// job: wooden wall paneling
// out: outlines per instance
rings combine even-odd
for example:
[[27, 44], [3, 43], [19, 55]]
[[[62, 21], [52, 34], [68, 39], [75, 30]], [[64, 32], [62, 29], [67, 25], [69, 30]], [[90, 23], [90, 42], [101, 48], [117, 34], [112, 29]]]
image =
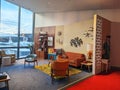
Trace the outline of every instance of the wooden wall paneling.
[[[36, 53], [39, 59], [41, 57], [40, 55], [39, 47], [40, 49], [40, 44], [39, 39], [40, 35], [40, 31], [47, 32], [48, 36], [53, 36], [51, 37], [55, 38], [55, 28], [57, 27], [53, 26], [50, 26], [46, 27], [39, 27], [35, 28], [34, 35], [34, 44], [35, 42], [34, 48]], [[47, 52], [44, 52], [44, 55], [41, 54], [42, 56], [43, 57], [47, 59]], [[53, 43], [53, 49], [54, 47], [54, 41]], [[48, 48], [49, 48], [49, 47], [48, 46]]]

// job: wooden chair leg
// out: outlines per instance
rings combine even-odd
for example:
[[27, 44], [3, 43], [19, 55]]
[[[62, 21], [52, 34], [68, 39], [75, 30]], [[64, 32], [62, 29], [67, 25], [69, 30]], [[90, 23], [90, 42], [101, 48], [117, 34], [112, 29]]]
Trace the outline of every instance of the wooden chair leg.
[[5, 88], [6, 86], [8, 90], [9, 90], [9, 85], [8, 81], [5, 81], [5, 86], [6, 84]]
[[53, 84], [54, 77], [53, 74], [53, 70], [51, 68], [51, 83]]
[[54, 77], [51, 77], [51, 83], [54, 84], [53, 81], [54, 81]]
[[50, 63], [49, 61], [48, 65], [48, 67]]

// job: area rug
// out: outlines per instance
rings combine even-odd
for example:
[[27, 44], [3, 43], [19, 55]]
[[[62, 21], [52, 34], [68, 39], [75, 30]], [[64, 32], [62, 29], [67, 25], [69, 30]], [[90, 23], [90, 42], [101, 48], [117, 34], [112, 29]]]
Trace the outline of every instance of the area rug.
[[[51, 66], [49, 65], [48, 67], [48, 64], [44, 64], [40, 66], [35, 66], [35, 68], [49, 75], [51, 74]], [[70, 67], [69, 70], [69, 76], [77, 74], [81, 72], [81, 70], [74, 68]]]

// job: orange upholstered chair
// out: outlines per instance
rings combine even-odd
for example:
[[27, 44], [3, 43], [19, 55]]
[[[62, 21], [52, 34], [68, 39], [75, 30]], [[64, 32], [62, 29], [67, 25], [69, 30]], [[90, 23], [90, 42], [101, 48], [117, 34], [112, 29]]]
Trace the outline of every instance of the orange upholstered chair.
[[52, 83], [54, 78], [54, 77], [61, 76], [69, 77], [69, 64], [68, 60], [58, 60], [54, 61], [51, 65], [51, 73]]

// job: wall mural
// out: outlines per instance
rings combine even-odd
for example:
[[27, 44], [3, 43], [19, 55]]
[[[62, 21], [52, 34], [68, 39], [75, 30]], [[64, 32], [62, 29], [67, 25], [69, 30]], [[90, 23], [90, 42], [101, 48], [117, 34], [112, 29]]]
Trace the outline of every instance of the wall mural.
[[73, 38], [75, 39], [71, 39], [70, 44], [72, 47], [79, 47], [84, 44], [83, 43], [83, 42], [81, 38], [77, 37]]

